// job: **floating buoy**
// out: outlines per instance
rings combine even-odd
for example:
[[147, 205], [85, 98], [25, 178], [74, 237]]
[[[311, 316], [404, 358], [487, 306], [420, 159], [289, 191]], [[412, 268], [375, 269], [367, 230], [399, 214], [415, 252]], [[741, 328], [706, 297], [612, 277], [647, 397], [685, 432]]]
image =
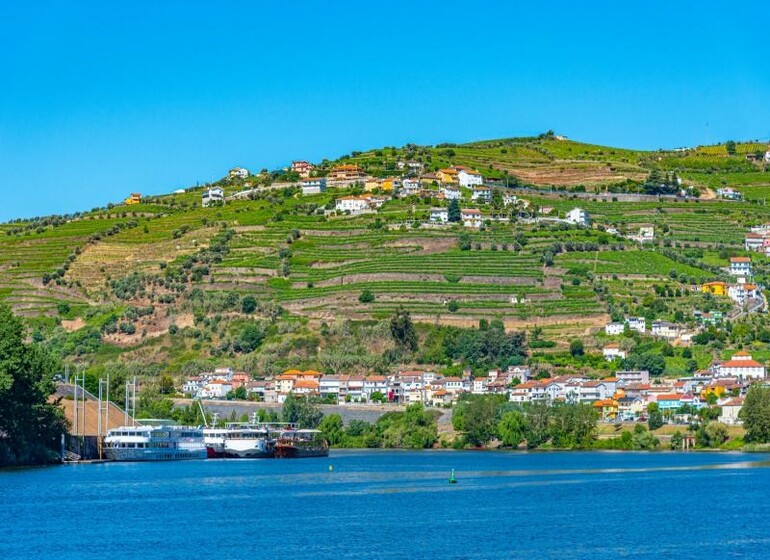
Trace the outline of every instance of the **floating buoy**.
[[449, 479], [449, 483], [452, 484], [456, 484], [457, 482], [455, 475], [455, 471], [456, 470], [452, 469]]
[[333, 472], [334, 468], [333, 465], [329, 465], [329, 472]]

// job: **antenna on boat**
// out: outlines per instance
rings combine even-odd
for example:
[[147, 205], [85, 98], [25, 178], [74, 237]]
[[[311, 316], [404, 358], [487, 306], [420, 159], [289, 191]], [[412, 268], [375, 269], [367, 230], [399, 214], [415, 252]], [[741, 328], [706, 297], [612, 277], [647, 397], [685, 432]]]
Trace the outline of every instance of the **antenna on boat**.
[[136, 405], [135, 401], [136, 393], [136, 377], [134, 376], [132, 381], [126, 381], [125, 393], [124, 424], [128, 427], [128, 420], [131, 419], [131, 426], [135, 426], [135, 415], [136, 411], [135, 407]]

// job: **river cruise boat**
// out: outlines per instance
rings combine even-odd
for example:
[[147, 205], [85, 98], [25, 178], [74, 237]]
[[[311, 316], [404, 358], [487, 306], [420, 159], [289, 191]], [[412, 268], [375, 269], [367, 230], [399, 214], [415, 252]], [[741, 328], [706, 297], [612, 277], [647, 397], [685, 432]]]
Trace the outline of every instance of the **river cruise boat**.
[[225, 457], [225, 440], [232, 429], [226, 428], [204, 428], [203, 431], [204, 442], [206, 447], [208, 458], [221, 458]]
[[224, 456], [228, 458], [272, 458], [274, 455], [274, 447], [275, 441], [266, 427], [244, 427], [242, 428], [235, 428], [227, 430], [224, 440]]
[[321, 431], [317, 430], [301, 429], [299, 430], [286, 430], [280, 433], [274, 444], [274, 449], [275, 457], [280, 458], [300, 458], [325, 457], [329, 455], [329, 446]]
[[150, 461], [204, 459], [208, 456], [202, 429], [178, 426], [132, 426], [113, 429], [108, 431], [104, 441], [104, 453], [107, 458], [116, 461]]

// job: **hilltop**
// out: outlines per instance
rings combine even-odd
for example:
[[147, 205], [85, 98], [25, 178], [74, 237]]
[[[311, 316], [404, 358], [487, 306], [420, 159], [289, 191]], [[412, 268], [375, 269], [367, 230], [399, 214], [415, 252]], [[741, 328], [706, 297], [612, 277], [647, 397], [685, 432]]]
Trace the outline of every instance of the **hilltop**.
[[[693, 331], [697, 326], [693, 311], [732, 313], [733, 303], [698, 290], [702, 282], [731, 280], [725, 269], [731, 256], [745, 255], [744, 236], [748, 227], [770, 222], [770, 211], [762, 204], [770, 189], [765, 143], [746, 142], [671, 151], [641, 151], [584, 144], [548, 133], [539, 137], [494, 140], [458, 145], [384, 147], [317, 162], [312, 173], [322, 178], [339, 165], [356, 166], [362, 177], [315, 194], [302, 195], [299, 175], [290, 169], [229, 176], [211, 185], [79, 213], [0, 224], [0, 298], [25, 318], [34, 339], [47, 342], [69, 361], [86, 365], [93, 373], [120, 361], [144, 373], [186, 373], [215, 364], [233, 364], [255, 374], [273, 373], [287, 367], [313, 367], [325, 370], [374, 371], [415, 361], [447, 368], [468, 364], [481, 368], [502, 363], [448, 340], [459, 332], [445, 327], [474, 328], [481, 322], [501, 321], [508, 331], [527, 331], [531, 343], [529, 359], [546, 367], [612, 368], [609, 364], [559, 363], [571, 339], [584, 338], [589, 353], [605, 343], [603, 326], [628, 314], [678, 322]], [[479, 227], [431, 223], [431, 208], [448, 206], [435, 172], [451, 167], [478, 171], [495, 194], [488, 202], [472, 201], [470, 189], [463, 189], [463, 208], [482, 210]], [[403, 353], [390, 337], [388, 321], [402, 307], [418, 325], [420, 351]], [[336, 198], [361, 195], [365, 187], [387, 199], [378, 209], [355, 214], [334, 211]], [[726, 339], [693, 352], [698, 369], [732, 347], [753, 342], [754, 337], [735, 337], [731, 320]], [[391, 198], [385, 178], [423, 177], [422, 190], [412, 196]], [[226, 204], [202, 208], [201, 191], [212, 186], [224, 188]], [[589, 213], [589, 227], [565, 223], [564, 215], [577, 206]], [[754, 282], [765, 283], [768, 258], [753, 252]], [[678, 355], [667, 358], [668, 373], [685, 373], [693, 367]], [[734, 316], [752, 334], [765, 327], [756, 315]], [[719, 199], [717, 192], [728, 187], [740, 192], [745, 201]], [[640, 241], [640, 228], [652, 228], [653, 238]], [[768, 349], [758, 341], [755, 354], [765, 356]]]

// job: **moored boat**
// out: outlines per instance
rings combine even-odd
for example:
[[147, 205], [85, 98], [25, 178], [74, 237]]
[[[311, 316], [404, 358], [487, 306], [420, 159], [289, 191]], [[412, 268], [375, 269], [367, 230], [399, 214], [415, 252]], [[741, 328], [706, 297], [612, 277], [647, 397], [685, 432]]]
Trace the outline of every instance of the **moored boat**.
[[274, 455], [274, 439], [271, 438], [267, 428], [243, 427], [245, 428], [227, 430], [224, 440], [224, 456], [230, 458], [272, 458]]
[[280, 458], [301, 458], [324, 457], [329, 456], [329, 448], [328, 443], [319, 430], [285, 430], [279, 434], [278, 438], [275, 442], [274, 449], [275, 457]]
[[104, 441], [104, 453], [107, 458], [116, 461], [153, 461], [203, 459], [207, 458], [207, 453], [202, 430], [198, 428], [175, 426], [125, 426], [108, 431]]
[[225, 457], [225, 441], [230, 429], [226, 428], [204, 428], [203, 431], [204, 442], [206, 447], [208, 458], [221, 458]]

